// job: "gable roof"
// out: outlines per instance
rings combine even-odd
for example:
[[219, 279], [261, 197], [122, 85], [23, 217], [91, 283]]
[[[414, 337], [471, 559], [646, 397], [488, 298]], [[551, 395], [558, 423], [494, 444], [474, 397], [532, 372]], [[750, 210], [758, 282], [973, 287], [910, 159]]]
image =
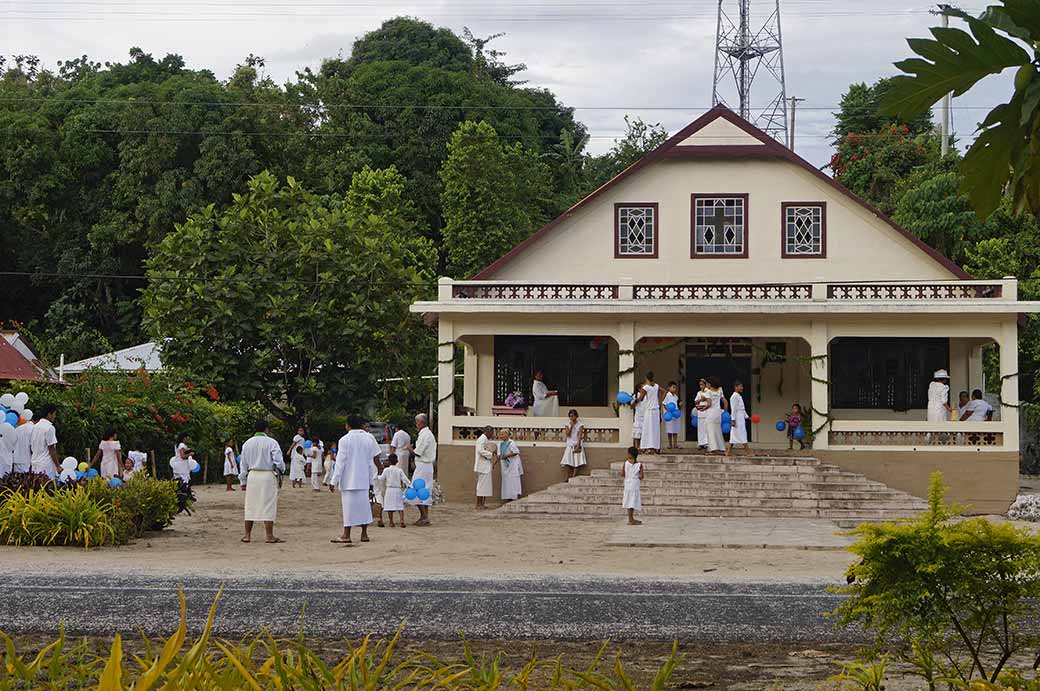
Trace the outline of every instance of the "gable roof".
[[5, 338], [0, 338], [0, 380], [42, 381], [43, 377], [34, 365], [28, 360]]
[[[965, 279], [973, 278], [958, 265], [895, 222], [875, 207], [738, 115], [720, 103], [705, 113], [607, 182], [535, 232], [504, 255], [474, 275], [471, 280], [484, 280], [492, 278], [495, 273], [582, 208], [642, 169], [663, 159], [680, 158], [772, 158], [785, 160], [804, 169], [878, 218], [958, 278]], [[697, 133], [715, 123], [721, 118], [749, 135], [745, 143], [705, 144], [692, 144]]]
[[157, 343], [149, 342], [139, 345], [65, 364], [63, 369], [66, 374], [79, 374], [91, 368], [100, 368], [106, 371], [132, 371], [142, 368], [149, 372], [162, 370], [161, 350]]

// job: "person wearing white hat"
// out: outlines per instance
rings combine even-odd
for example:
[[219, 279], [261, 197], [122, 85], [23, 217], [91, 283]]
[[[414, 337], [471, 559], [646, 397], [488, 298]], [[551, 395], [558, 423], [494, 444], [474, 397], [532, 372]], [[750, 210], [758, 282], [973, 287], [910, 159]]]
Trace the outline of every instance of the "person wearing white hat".
[[933, 379], [928, 388], [927, 417], [928, 422], [941, 422], [948, 421], [951, 408], [949, 404], [949, 373], [944, 369], [939, 369], [933, 373]]

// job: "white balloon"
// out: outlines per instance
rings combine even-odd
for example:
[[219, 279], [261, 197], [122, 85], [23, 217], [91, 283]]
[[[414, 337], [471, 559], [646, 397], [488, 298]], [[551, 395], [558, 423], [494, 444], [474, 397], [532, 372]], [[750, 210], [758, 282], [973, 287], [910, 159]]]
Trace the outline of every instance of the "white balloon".
[[5, 421], [0, 422], [0, 437], [3, 437], [14, 432], [15, 429], [13, 425]]
[[14, 398], [19, 403], [23, 406], [27, 404], [29, 400], [29, 397], [27, 393], [23, 391], [16, 394]]
[[0, 405], [3, 405], [5, 407], [10, 408], [15, 401], [15, 396], [10, 393], [6, 393], [0, 396]]
[[33, 416], [33, 411], [27, 408], [22, 411], [19, 418], [26, 420], [31, 420]]
[[24, 409], [24, 404], [16, 400], [9, 406], [9, 410], [20, 414]]

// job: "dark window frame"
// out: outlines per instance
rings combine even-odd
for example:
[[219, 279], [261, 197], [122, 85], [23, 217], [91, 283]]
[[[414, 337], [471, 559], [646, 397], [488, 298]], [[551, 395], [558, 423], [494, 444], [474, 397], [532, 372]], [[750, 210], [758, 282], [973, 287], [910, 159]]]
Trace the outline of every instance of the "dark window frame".
[[[690, 207], [690, 259], [745, 259], [749, 257], [750, 234], [750, 206], [748, 193], [692, 193]], [[741, 253], [697, 253], [697, 222], [696, 213], [698, 200], [707, 199], [718, 199], [720, 198], [739, 198], [743, 200], [743, 245]]]
[[[660, 223], [659, 206], [657, 202], [619, 202], [614, 204], [614, 255], [616, 259], [657, 259], [659, 255], [660, 233]], [[652, 253], [642, 253], [622, 252], [620, 245], [620, 211], [624, 208], [648, 208], [652, 209], [653, 224], [652, 229]]]
[[[781, 231], [780, 235], [781, 245], [781, 257], [785, 259], [825, 259], [827, 255], [827, 203], [823, 201], [806, 201], [802, 202], [782, 202], [781, 207]], [[821, 207], [821, 222], [820, 251], [816, 253], [788, 253], [787, 248], [787, 210], [792, 207]]]

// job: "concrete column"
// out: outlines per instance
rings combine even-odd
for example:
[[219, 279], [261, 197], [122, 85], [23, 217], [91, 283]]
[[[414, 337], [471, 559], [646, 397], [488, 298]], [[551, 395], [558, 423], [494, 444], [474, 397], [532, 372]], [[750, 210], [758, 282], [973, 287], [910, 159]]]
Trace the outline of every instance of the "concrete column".
[[[810, 347], [810, 356], [817, 359], [813, 359], [810, 366], [811, 384], [812, 425], [813, 429], [819, 428], [824, 420], [823, 416], [829, 413], [829, 386], [824, 382], [830, 380], [830, 366], [829, 359], [819, 357], [828, 355], [829, 334], [827, 322], [817, 320], [813, 320], [810, 325], [810, 336], [808, 340]], [[829, 427], [824, 427], [817, 435], [814, 441], [813, 449], [829, 449]]]
[[[620, 321], [617, 333], [618, 351], [618, 372], [629, 371], [618, 376], [618, 390], [631, 392], [635, 389], [636, 381], [636, 374], [633, 368], [635, 360], [634, 351], [636, 339], [635, 330], [635, 323], [631, 321]], [[633, 427], [633, 408], [629, 406], [621, 406], [619, 412], [620, 426], [619, 441], [626, 446], [631, 443]]]
[[436, 422], [437, 438], [440, 443], [450, 443], [452, 439], [452, 429], [454, 418], [455, 401], [453, 396], [449, 396], [454, 390], [454, 333], [453, 322], [442, 313], [438, 322], [437, 372], [437, 418]]
[[1003, 428], [1003, 441], [1005, 450], [1019, 452], [1019, 411], [1017, 407], [1010, 407], [1019, 405], [1019, 379], [1017, 375], [1019, 368], [1018, 345], [1018, 324], [1013, 314], [1009, 319], [1002, 323], [999, 341], [999, 369], [1001, 380], [999, 389], [1002, 402], [1011, 405], [1001, 405], [1000, 415]]
[[463, 342], [464, 350], [464, 366], [463, 370], [464, 374], [464, 398], [463, 405], [476, 411], [478, 406], [478, 384], [479, 380], [478, 365], [478, 353], [476, 347], [471, 344]]

